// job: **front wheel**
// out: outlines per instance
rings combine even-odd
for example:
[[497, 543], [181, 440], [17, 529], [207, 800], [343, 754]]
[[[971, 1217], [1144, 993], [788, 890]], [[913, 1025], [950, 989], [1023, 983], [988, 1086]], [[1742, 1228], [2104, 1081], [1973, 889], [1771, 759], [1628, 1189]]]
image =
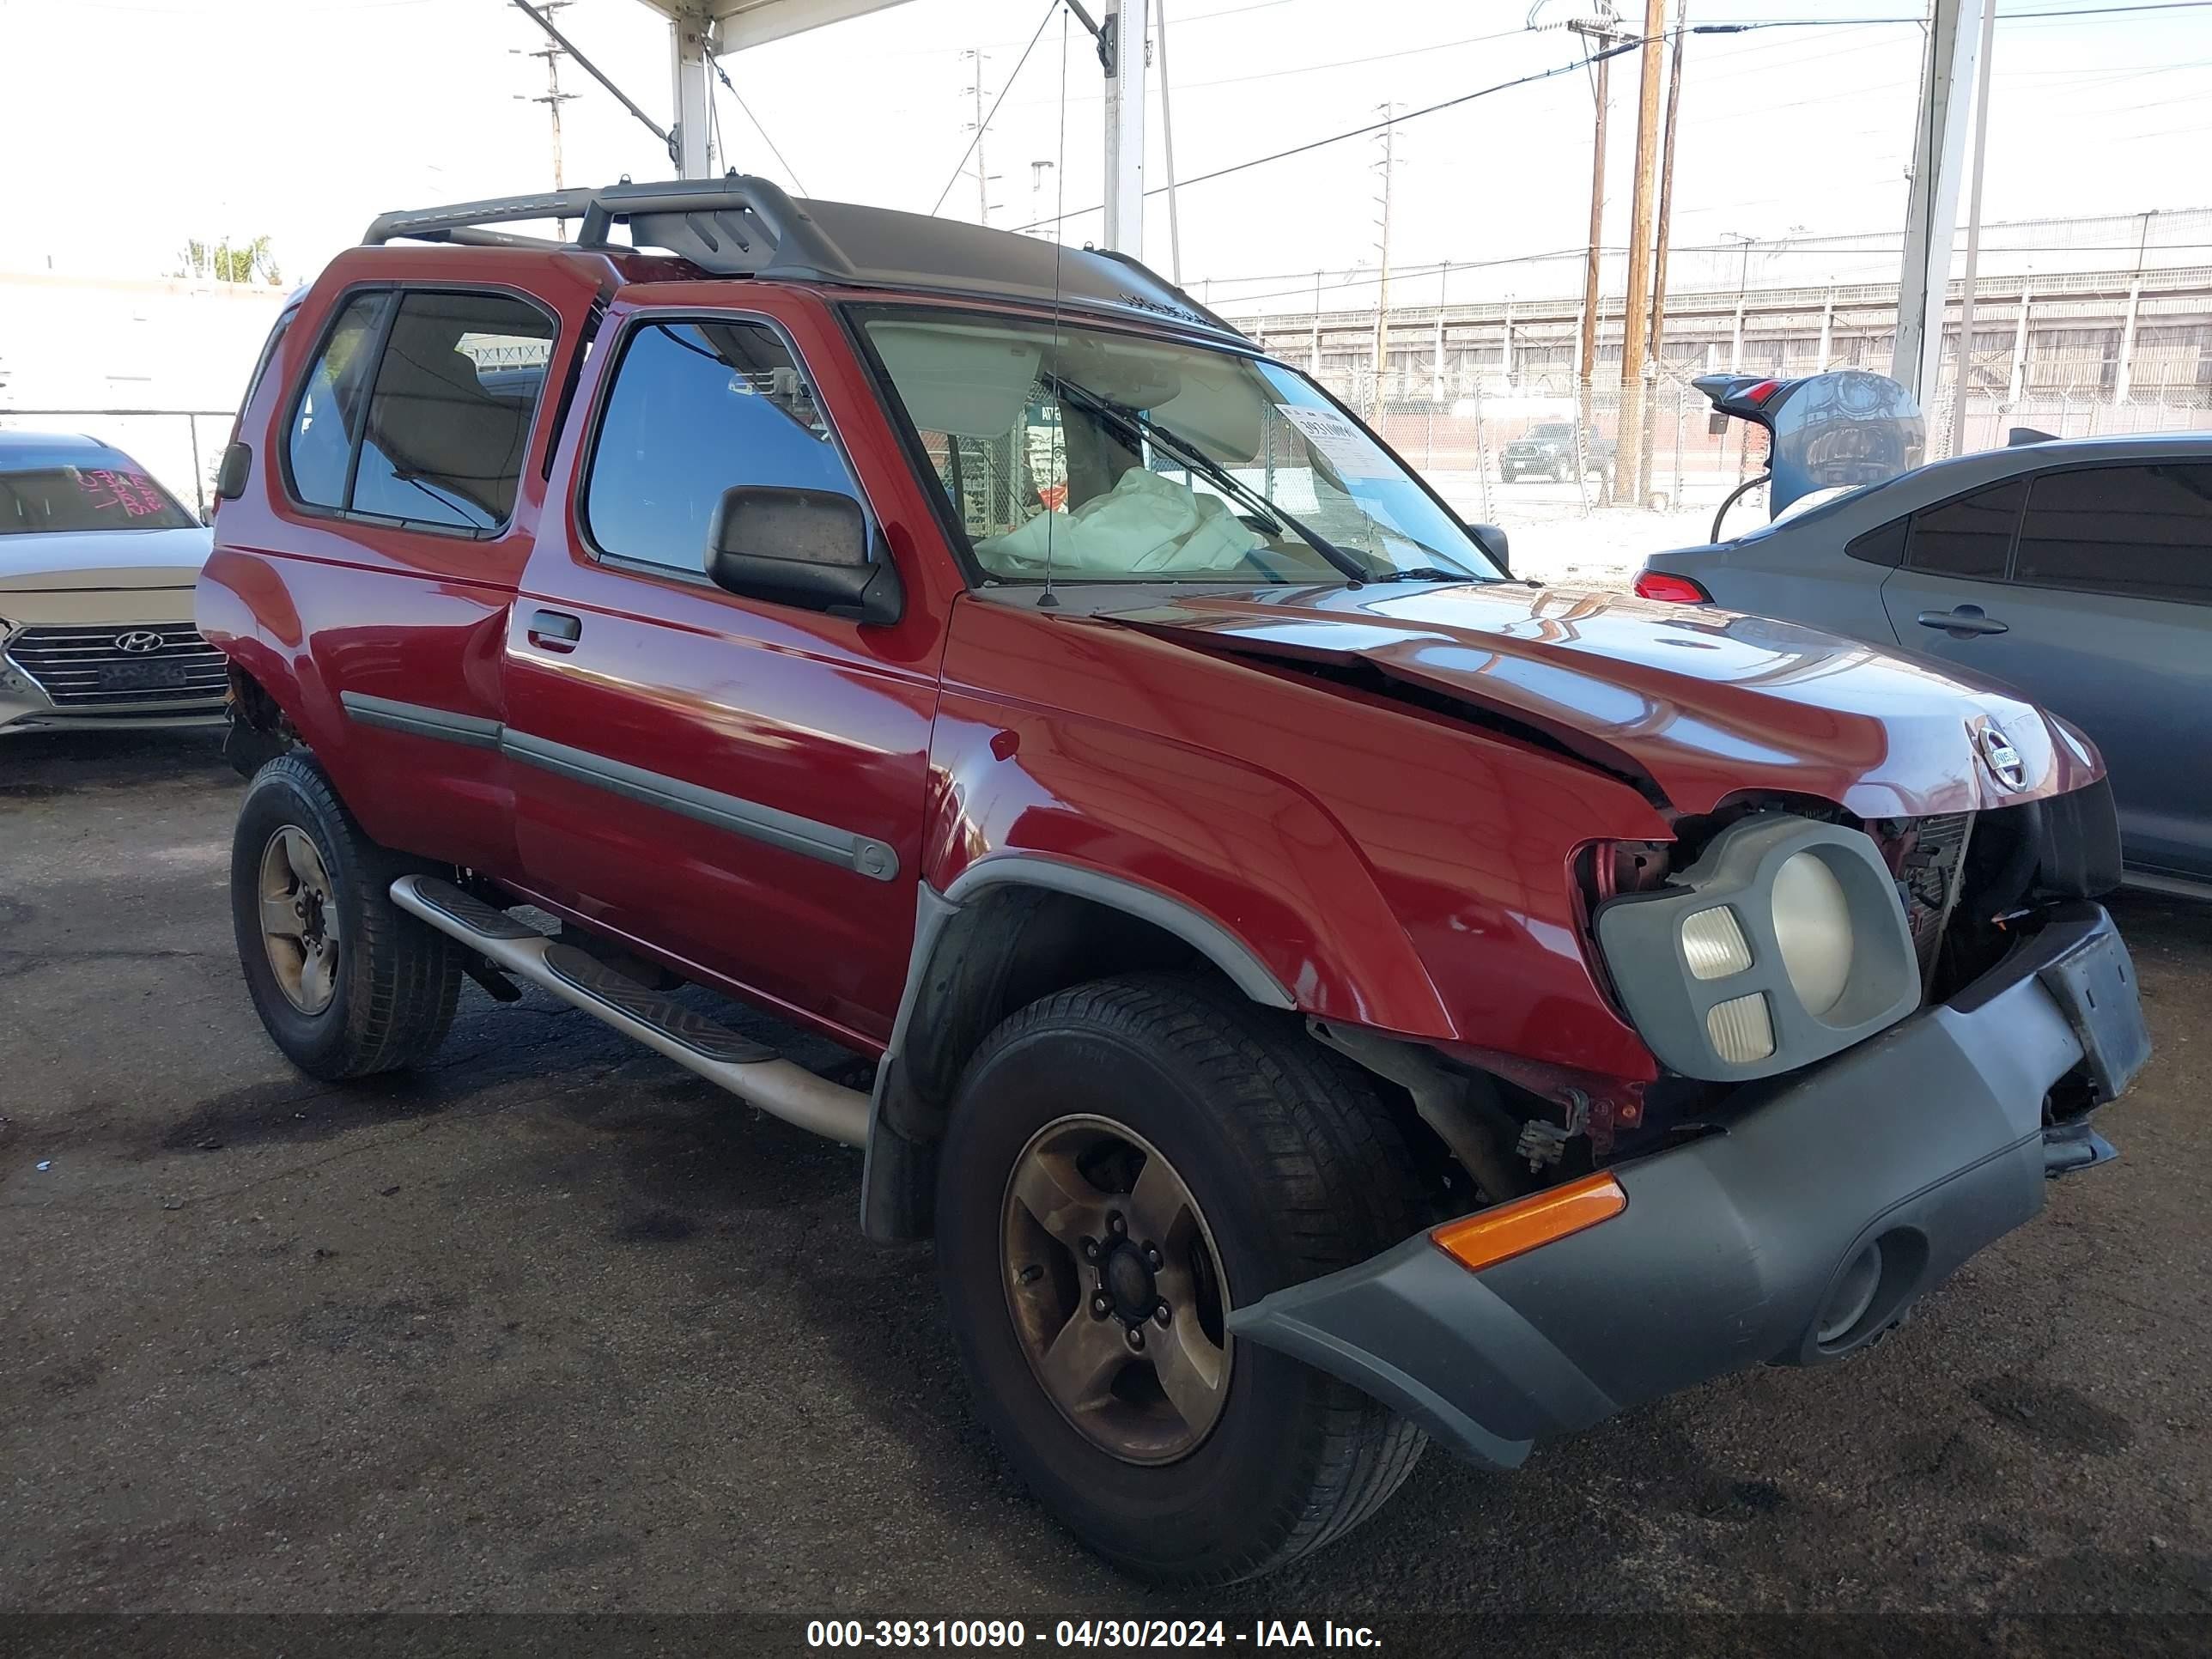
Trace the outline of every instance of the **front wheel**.
[[335, 1082], [407, 1066], [426, 1058], [442, 1040], [454, 1013], [462, 969], [461, 946], [393, 905], [387, 893], [392, 880], [416, 867], [369, 839], [353, 819], [318, 766], [302, 754], [287, 754], [262, 765], [249, 785], [234, 832], [231, 878], [234, 930], [240, 963], [255, 1007], [274, 1042], [295, 1065], [314, 1077]]
[[1223, 1583], [1276, 1568], [1341, 1534], [1381, 1505], [1414, 1467], [1426, 1437], [1346, 1383], [1226, 1334], [1229, 1310], [1385, 1250], [1419, 1227], [1418, 1198], [1401, 1138], [1364, 1079], [1310, 1042], [1293, 1020], [1258, 1009], [1214, 981], [1165, 974], [1098, 981], [1031, 1004], [993, 1033], [965, 1075], [939, 1162], [938, 1250], [943, 1291], [982, 1418], [1040, 1501], [1090, 1546], [1126, 1569], [1163, 1582]]

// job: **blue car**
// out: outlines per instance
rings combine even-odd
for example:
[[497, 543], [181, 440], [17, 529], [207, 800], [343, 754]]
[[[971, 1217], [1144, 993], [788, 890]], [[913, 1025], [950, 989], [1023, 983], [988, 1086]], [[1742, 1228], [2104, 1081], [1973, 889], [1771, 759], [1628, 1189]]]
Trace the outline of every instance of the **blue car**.
[[1900, 394], [1870, 413], [1881, 389], [1861, 386], [1856, 418], [1832, 418], [1835, 375], [1786, 382], [1727, 376], [1700, 383], [1722, 413], [1757, 421], [1771, 432], [1777, 520], [1729, 540], [1650, 556], [1635, 580], [1642, 596], [1778, 617], [1939, 659], [1949, 671], [2003, 684], [2070, 720], [2103, 750], [2117, 800], [2130, 884], [2212, 897], [2212, 433], [2058, 441], [2021, 431], [2009, 447], [1917, 465], [1920, 420], [1894, 383], [1861, 374]]

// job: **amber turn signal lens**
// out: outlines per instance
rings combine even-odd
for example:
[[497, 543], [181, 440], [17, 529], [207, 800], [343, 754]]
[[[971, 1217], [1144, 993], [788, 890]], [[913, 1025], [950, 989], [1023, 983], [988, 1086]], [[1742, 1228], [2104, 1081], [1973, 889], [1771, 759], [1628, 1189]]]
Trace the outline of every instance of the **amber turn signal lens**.
[[1431, 1231], [1431, 1242], [1469, 1270], [1479, 1271], [1603, 1222], [1622, 1212], [1627, 1206], [1626, 1194], [1611, 1174], [1600, 1173], [1447, 1223]]

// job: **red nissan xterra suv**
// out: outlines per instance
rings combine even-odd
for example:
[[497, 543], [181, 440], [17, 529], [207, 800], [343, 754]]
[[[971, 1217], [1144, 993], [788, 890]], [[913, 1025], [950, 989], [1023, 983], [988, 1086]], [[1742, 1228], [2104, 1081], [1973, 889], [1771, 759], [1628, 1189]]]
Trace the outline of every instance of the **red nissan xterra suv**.
[[[1283, 1565], [1374, 1511], [1432, 1440], [1497, 1468], [1626, 1407], [1750, 1364], [1831, 1362], [1873, 1344], [1963, 1260], [2038, 1212], [2047, 1176], [2109, 1157], [2087, 1115], [2124, 1087], [2148, 1051], [2128, 955], [2095, 896], [2119, 871], [2113, 806], [2096, 752], [2073, 728], [2016, 698], [1791, 624], [1516, 581], [1496, 532], [1464, 524], [1343, 405], [1134, 262], [965, 225], [821, 201], [739, 178], [545, 195], [383, 217], [279, 324], [227, 453], [197, 620], [231, 666], [234, 757], [250, 775], [231, 866], [237, 942], [252, 999], [277, 1046], [314, 1076], [344, 1079], [422, 1060], [444, 1036], [465, 975], [505, 1000], [529, 981], [763, 1110], [865, 1150], [860, 1224], [874, 1239], [933, 1238], [949, 1319], [990, 1429], [1042, 1502], [1105, 1556], [1157, 1578], [1218, 1582]], [[711, 996], [765, 1007], [867, 1062], [824, 1078], [720, 1024]], [[563, 216], [582, 223], [564, 246], [484, 227]]]

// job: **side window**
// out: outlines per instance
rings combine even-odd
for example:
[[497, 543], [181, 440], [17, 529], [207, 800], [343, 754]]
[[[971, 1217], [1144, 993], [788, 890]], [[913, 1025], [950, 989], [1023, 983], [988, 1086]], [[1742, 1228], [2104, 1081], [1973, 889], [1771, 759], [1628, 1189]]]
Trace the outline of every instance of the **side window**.
[[2000, 580], [2004, 578], [2011, 542], [2027, 495], [2026, 480], [2013, 480], [1919, 513], [1913, 519], [1906, 550], [1906, 564], [1914, 570], [1975, 580]]
[[552, 318], [517, 298], [486, 294], [411, 292], [402, 296], [377, 373], [349, 507], [356, 513], [482, 532], [497, 529], [511, 513], [555, 333]]
[[371, 368], [368, 361], [389, 294], [359, 294], [348, 302], [308, 373], [294, 410], [285, 454], [293, 495], [305, 504], [342, 509], [350, 459], [366, 409], [365, 386]]
[[1856, 538], [1846, 545], [1845, 551], [1850, 558], [1895, 568], [1904, 562], [1907, 534], [1911, 520], [1908, 518], [1901, 518]]
[[702, 571], [709, 520], [723, 491], [738, 484], [795, 487], [858, 495], [805, 375], [775, 332], [762, 325], [738, 322], [647, 323], [633, 330], [621, 350], [591, 459], [582, 502], [590, 538], [606, 554], [691, 572]]
[[2212, 604], [2212, 464], [2094, 468], [2045, 473], [2034, 480], [2019, 544], [2014, 579], [2023, 583], [2085, 592]]
[[279, 350], [295, 314], [295, 311], [287, 311], [281, 315], [264, 343], [239, 406], [240, 416], [251, 405]]

